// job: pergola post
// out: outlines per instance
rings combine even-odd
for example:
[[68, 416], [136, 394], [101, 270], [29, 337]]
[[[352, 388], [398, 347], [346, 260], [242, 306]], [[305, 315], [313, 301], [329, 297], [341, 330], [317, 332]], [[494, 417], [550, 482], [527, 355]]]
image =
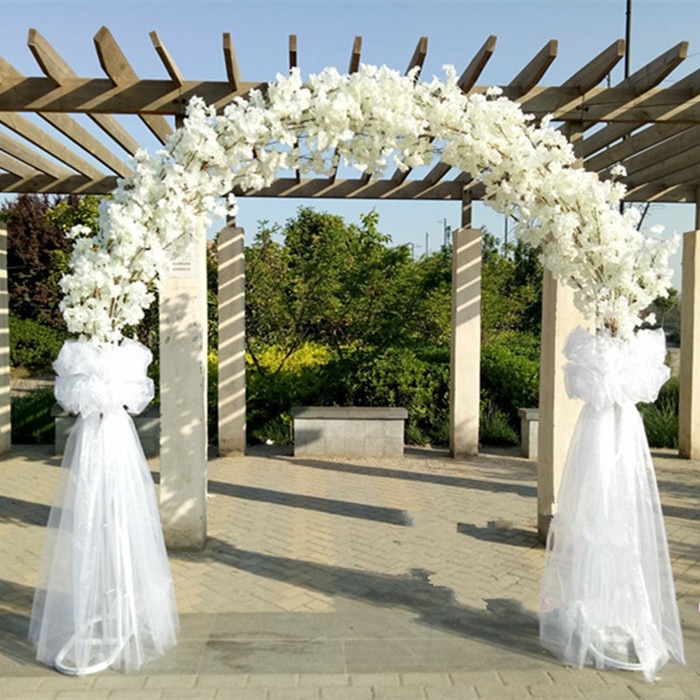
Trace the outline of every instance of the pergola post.
[[479, 434], [481, 317], [481, 274], [482, 230], [471, 228], [471, 197], [465, 190], [462, 207], [462, 228], [453, 232], [452, 273], [452, 325], [451, 350], [450, 435], [450, 454], [456, 458], [469, 457], [478, 454]]
[[550, 520], [556, 511], [556, 501], [562, 472], [571, 440], [582, 404], [577, 400], [569, 398], [565, 389], [563, 366], [565, 361], [564, 348], [569, 335], [577, 326], [585, 326], [586, 322], [581, 313], [574, 307], [572, 290], [558, 282], [547, 269], [544, 274], [542, 298], [542, 330], [540, 376], [538, 460], [538, 532], [541, 539], [546, 539]]
[[11, 450], [11, 414], [10, 391], [10, 350], [9, 327], [9, 305], [7, 271], [7, 228], [4, 223], [0, 223], [0, 454], [5, 454]]
[[696, 215], [695, 230], [685, 233], [683, 237], [681, 297], [681, 329], [679, 411], [679, 455], [691, 459], [700, 459], [700, 356], [696, 335], [700, 330], [700, 199], [696, 204]]
[[207, 449], [207, 304], [205, 238], [203, 233], [195, 237], [187, 255], [174, 265], [170, 275], [163, 279], [160, 297], [160, 392], [161, 396], [160, 493], [161, 516], [166, 545], [174, 549], [198, 549], [204, 546], [206, 535]]
[[219, 454], [224, 455], [244, 454], [246, 446], [246, 378], [245, 355], [245, 281], [244, 258], [244, 229], [228, 225], [219, 233], [218, 242], [219, 269], [218, 278], [218, 291], [219, 313], [218, 336], [219, 359], [218, 370], [218, 440]]

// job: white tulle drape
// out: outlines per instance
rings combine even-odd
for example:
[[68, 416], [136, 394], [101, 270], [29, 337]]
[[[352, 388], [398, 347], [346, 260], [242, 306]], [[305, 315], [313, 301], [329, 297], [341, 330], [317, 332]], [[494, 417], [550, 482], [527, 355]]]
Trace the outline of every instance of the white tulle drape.
[[570, 665], [642, 670], [649, 681], [669, 659], [684, 663], [683, 642], [661, 507], [655, 475], [643, 424], [635, 403], [653, 401], [669, 375], [665, 364], [665, 341], [662, 331], [643, 330], [627, 342], [604, 335], [593, 335], [580, 328], [571, 333], [565, 350], [568, 360], [565, 373], [568, 394], [585, 401], [569, 451], [559, 491], [557, 512], [552, 521], [547, 542], [548, 552], [541, 593], [540, 636], [542, 645]]
[[153, 383], [145, 374], [152, 357], [149, 350], [135, 341], [125, 340], [119, 345], [67, 340], [56, 362], [56, 399], [64, 409], [79, 416], [68, 439], [62, 465], [62, 473], [49, 518], [46, 543], [30, 624], [30, 639], [37, 647], [37, 658], [65, 673], [86, 674], [110, 667], [125, 671], [134, 670], [176, 643], [178, 621], [173, 586], [159, 518], [153, 483], [130, 413], [139, 414], [153, 398]]

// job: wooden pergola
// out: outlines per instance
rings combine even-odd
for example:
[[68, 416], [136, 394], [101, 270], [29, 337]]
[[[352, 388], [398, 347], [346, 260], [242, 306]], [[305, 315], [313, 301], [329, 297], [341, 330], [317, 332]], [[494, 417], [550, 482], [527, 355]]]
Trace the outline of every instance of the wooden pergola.
[[[0, 193], [109, 194], [120, 178], [130, 175], [129, 159], [139, 148], [156, 149], [181, 122], [189, 99], [196, 95], [219, 107], [266, 84], [263, 80], [247, 81], [241, 76], [230, 34], [222, 35], [222, 81], [187, 80], [155, 31], [149, 35], [164, 68], [162, 78], [140, 79], [108, 29], [102, 27], [93, 39], [104, 77], [80, 77], [37, 30], [29, 30], [28, 45], [39, 67], [39, 75], [26, 77], [0, 57]], [[574, 145], [583, 167], [606, 179], [612, 167], [621, 162], [627, 169], [628, 202], [698, 203], [700, 179], [700, 70], [672, 78], [687, 57], [688, 43], [681, 42], [612, 87], [605, 85], [613, 69], [624, 57], [624, 40], [615, 41], [559, 85], [541, 84], [557, 55], [557, 40], [549, 41], [502, 90], [537, 119], [549, 114]], [[326, 198], [429, 201], [438, 200], [462, 203], [462, 228], [454, 234], [451, 448], [454, 456], [467, 456], [478, 451], [479, 359], [480, 318], [479, 299], [481, 232], [471, 226], [471, 203], [484, 197], [483, 186], [471, 176], [437, 161], [424, 173], [397, 171], [386, 176], [302, 178], [299, 174], [281, 178], [262, 191], [236, 193], [255, 197]], [[546, 278], [543, 318], [542, 389], [540, 404], [540, 530], [553, 510], [559, 470], [577, 411], [565, 396], [560, 369], [561, 347], [569, 329], [579, 321], [563, 288]], [[241, 229], [226, 227], [220, 239], [220, 450], [226, 454], [245, 449], [245, 407], [243, 235]], [[205, 413], [193, 417], [203, 423], [204, 433], [186, 434], [187, 441], [199, 443], [197, 456], [177, 434], [183, 433], [183, 417], [165, 416], [167, 401], [163, 401], [162, 502], [168, 543], [195, 547], [206, 531], [204, 506], [206, 449]], [[690, 232], [684, 240], [681, 454], [700, 457], [700, 387], [695, 387], [700, 370], [694, 347], [696, 321], [696, 273], [700, 266], [696, 232]], [[182, 311], [168, 310], [168, 295], [196, 298], [202, 282], [195, 274], [167, 280], [161, 312], [164, 331], [173, 342], [162, 344], [162, 383], [172, 382], [172, 405], [199, 403], [203, 394], [201, 365], [188, 381], [176, 347], [191, 347], [191, 339], [171, 325]], [[479, 78], [496, 49], [496, 36], [489, 36], [464, 69], [458, 82], [465, 93], [486, 91]], [[429, 45], [425, 37], [419, 40], [405, 70], [422, 69]], [[150, 133], [151, 143], [139, 142], [128, 130], [126, 116], [141, 120]], [[362, 37], [354, 38], [347, 71], [358, 71], [361, 60]], [[289, 36], [289, 68], [298, 66], [299, 56], [296, 36]], [[185, 310], [201, 323], [201, 302]], [[174, 469], [170, 487], [167, 460], [184, 462]], [[182, 520], [183, 503], [193, 501], [189, 514]], [[193, 258], [184, 268], [199, 265]], [[168, 521], [175, 522], [169, 537]], [[194, 388], [188, 396], [187, 380]]]

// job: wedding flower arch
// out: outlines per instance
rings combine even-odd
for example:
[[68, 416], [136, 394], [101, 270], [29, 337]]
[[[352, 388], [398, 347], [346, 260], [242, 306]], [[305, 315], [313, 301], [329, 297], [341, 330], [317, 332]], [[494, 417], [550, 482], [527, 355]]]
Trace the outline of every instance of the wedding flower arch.
[[125, 409], [137, 413], [153, 396], [152, 382], [144, 376], [151, 352], [122, 335], [142, 318], [162, 274], [208, 226], [208, 213], [235, 214], [234, 188], [254, 191], [271, 184], [284, 169], [331, 174], [340, 162], [377, 175], [392, 161], [402, 170], [428, 164], [437, 158], [483, 182], [489, 205], [518, 219], [517, 235], [541, 249], [544, 264], [574, 291], [575, 304], [596, 324], [597, 336], [577, 328], [567, 341], [567, 391], [585, 401], [559, 489], [560, 508], [551, 522], [541, 599], [540, 636], [543, 645], [570, 664], [641, 669], [649, 680], [669, 658], [684, 662], [683, 644], [661, 509], [649, 448], [635, 403], [654, 399], [667, 374], [662, 330], [635, 332], [650, 301], [666, 293], [671, 280], [668, 260], [675, 243], [642, 235], [634, 208], [619, 212], [624, 186], [578, 167], [571, 144], [546, 120], [539, 125], [496, 91], [465, 96], [453, 69], [447, 68], [445, 79], [423, 83], [385, 68], [367, 67], [345, 76], [330, 68], [304, 82], [297, 71], [228, 105], [221, 115], [197, 98], [190, 103], [186, 122], [156, 155], [138, 152], [132, 177], [122, 180], [112, 198], [103, 202], [96, 231], [76, 226], [70, 272], [62, 279], [63, 309], [69, 330], [92, 342], [67, 341], [57, 362], [56, 396], [65, 409], [81, 414], [66, 453], [72, 476], [50, 517], [62, 536], [47, 545], [50, 579], [38, 587], [29, 630], [40, 658], [66, 673], [90, 673], [111, 666], [132, 670], [176, 643], [177, 609], [149, 469]]
[[419, 82], [415, 71], [406, 76], [384, 67], [363, 66], [356, 74], [343, 74], [329, 68], [303, 82], [299, 71], [280, 77], [263, 92], [254, 90], [245, 98], [237, 98], [220, 113], [196, 98], [190, 102], [185, 123], [169, 139], [164, 148], [153, 155], [141, 151], [135, 156], [133, 176], [120, 181], [112, 198], [102, 203], [97, 232], [81, 225], [70, 231], [74, 244], [69, 273], [60, 281], [64, 295], [62, 308], [69, 330], [83, 338], [119, 343], [126, 328], [137, 324], [152, 301], [161, 274], [185, 251], [195, 233], [208, 227], [210, 213], [233, 215], [237, 209], [233, 189], [254, 190], [269, 186], [283, 170], [331, 174], [339, 162], [378, 176], [391, 161], [402, 170], [430, 163], [437, 158], [483, 182], [488, 205], [517, 219], [517, 235], [541, 249], [544, 265], [574, 290], [576, 306], [601, 329], [624, 339], [641, 323], [641, 314], [653, 299], [665, 295], [672, 279], [668, 261], [676, 242], [644, 236], [637, 228], [638, 216], [635, 209], [618, 210], [625, 187], [615, 180], [605, 181], [577, 166], [572, 146], [546, 119], [540, 125], [496, 89], [466, 96], [460, 88], [454, 68], [446, 67], [444, 79]]

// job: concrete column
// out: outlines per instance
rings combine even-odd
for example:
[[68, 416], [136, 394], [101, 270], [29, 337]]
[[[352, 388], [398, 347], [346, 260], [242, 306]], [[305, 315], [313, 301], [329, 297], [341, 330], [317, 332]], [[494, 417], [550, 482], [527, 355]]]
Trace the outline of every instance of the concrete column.
[[580, 312], [574, 307], [572, 290], [558, 282], [549, 271], [545, 270], [543, 285], [539, 414], [538, 457], [538, 532], [541, 539], [545, 540], [551, 517], [556, 511], [556, 501], [562, 472], [573, 433], [582, 405], [580, 401], [568, 397], [564, 382], [563, 366], [565, 362], [564, 348], [570, 332], [578, 326], [588, 327], [588, 323]]
[[245, 283], [244, 260], [244, 229], [230, 226], [221, 230], [218, 238], [219, 272], [218, 282], [219, 310], [218, 341], [219, 345], [218, 386], [218, 446], [220, 455], [244, 454], [246, 445], [246, 383], [245, 350]]
[[[679, 398], [679, 455], [691, 459], [700, 459], [700, 355], [697, 335], [700, 330], [700, 230], [695, 230], [684, 234], [683, 239], [682, 265], [681, 309], [680, 393]], [[700, 229], [700, 221], [696, 221], [696, 227]]]
[[0, 455], [9, 452], [11, 448], [11, 425], [10, 392], [9, 308], [7, 272], [7, 227], [0, 222]]
[[469, 457], [478, 454], [479, 438], [481, 313], [481, 270], [482, 230], [471, 228], [471, 203], [466, 195], [463, 203], [462, 228], [453, 232], [451, 373], [450, 414], [450, 453], [455, 458]]
[[161, 466], [160, 501], [165, 541], [168, 548], [195, 549], [203, 547], [206, 539], [207, 439], [207, 299], [205, 249], [206, 243], [203, 233], [193, 243], [187, 255], [175, 264], [170, 275], [163, 280], [160, 298]]

